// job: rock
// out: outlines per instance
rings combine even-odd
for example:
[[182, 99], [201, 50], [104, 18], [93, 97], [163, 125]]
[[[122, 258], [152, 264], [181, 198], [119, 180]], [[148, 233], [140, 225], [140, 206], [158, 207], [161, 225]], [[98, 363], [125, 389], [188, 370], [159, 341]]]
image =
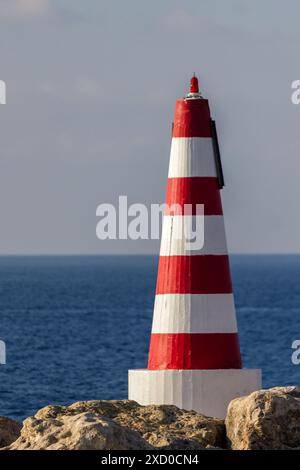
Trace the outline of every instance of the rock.
[[261, 390], [253, 393], [248, 396], [235, 399], [229, 404], [226, 420], [226, 428], [228, 440], [232, 449], [239, 450], [244, 450], [249, 449], [253, 450], [272, 449], [282, 450], [287, 449], [300, 449], [300, 387], [290, 386], [292, 387], [277, 387], [266, 390]]
[[93, 413], [87, 412], [68, 416], [64, 415], [55, 418], [51, 418], [44, 420], [33, 417], [26, 419], [22, 431], [21, 436], [15, 443], [10, 446], [10, 450], [98, 450], [115, 450], [150, 449], [152, 448], [137, 432], [126, 429], [118, 425], [111, 420], [98, 416]]
[[38, 411], [35, 416], [25, 420], [19, 439], [6, 449], [14, 450], [29, 449], [35, 450], [39, 449], [60, 450], [67, 449], [82, 450], [86, 449], [105, 450], [154, 449], [199, 449], [217, 447], [222, 447], [225, 442], [225, 426], [222, 420], [206, 417], [193, 411], [183, 411], [172, 405], [148, 406], [140, 406], [135, 401], [114, 401], [94, 401], [78, 402], [68, 406], [48, 406]]
[[19, 438], [22, 425], [22, 424], [9, 418], [0, 416], [0, 447], [4, 447], [9, 445]]
[[[35, 416], [26, 419], [21, 430], [21, 424], [7, 418], [0, 417], [0, 445], [7, 450], [39, 449], [60, 450], [68, 449], [81, 450], [89, 449], [100, 450], [148, 450], [152, 449], [175, 450], [221, 449], [226, 447], [225, 427], [223, 420], [206, 417], [193, 411], [180, 410], [176, 406], [168, 405], [141, 406], [134, 401], [124, 400], [114, 400], [112, 401], [94, 401], [78, 402], [68, 406], [48, 406], [38, 411]], [[300, 449], [300, 387], [277, 387], [267, 390], [261, 390], [244, 397], [237, 398], [230, 403], [226, 419], [227, 446], [235, 450], [286, 449]]]

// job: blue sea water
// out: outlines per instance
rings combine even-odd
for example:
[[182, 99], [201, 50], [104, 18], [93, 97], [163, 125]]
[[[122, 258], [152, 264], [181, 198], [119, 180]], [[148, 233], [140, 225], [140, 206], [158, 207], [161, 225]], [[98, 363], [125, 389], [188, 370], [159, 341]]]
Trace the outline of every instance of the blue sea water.
[[[0, 338], [7, 343], [7, 364], [0, 367], [0, 414], [22, 419], [35, 413], [37, 409], [48, 404], [67, 404], [78, 400], [123, 398], [127, 397], [127, 369], [146, 367], [158, 258], [149, 256], [132, 256], [80, 257], [0, 257]], [[262, 368], [265, 387], [300, 383], [300, 367], [291, 363], [292, 341], [300, 338], [300, 256], [232, 256], [231, 262], [241, 346], [244, 366]]]

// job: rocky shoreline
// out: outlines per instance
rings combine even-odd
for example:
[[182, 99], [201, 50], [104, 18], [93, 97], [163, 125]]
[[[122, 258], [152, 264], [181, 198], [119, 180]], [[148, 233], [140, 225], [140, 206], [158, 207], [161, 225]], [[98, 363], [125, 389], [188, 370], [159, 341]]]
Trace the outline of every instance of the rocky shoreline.
[[181, 410], [171, 405], [161, 405], [141, 406], [134, 401], [124, 400], [78, 402], [68, 406], [48, 406], [40, 410], [32, 417], [27, 418], [22, 424], [5, 417], [0, 417], [0, 450], [148, 450], [152, 449], [171, 450], [232, 449], [236, 450], [287, 449], [300, 449], [300, 387], [290, 386], [257, 391], [248, 396], [235, 399], [230, 403], [225, 420], [204, 416], [193, 411]]

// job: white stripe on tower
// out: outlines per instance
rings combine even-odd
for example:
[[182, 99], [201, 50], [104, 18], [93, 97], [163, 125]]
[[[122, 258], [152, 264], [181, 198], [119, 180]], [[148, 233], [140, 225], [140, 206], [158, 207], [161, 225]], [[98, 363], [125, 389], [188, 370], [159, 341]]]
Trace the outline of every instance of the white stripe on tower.
[[217, 177], [213, 150], [213, 146], [211, 137], [174, 137], [172, 138], [168, 178], [185, 177]]
[[235, 315], [234, 299], [232, 294], [164, 294], [160, 295], [156, 295], [152, 328], [152, 333], [233, 333], [237, 332], [237, 327]]
[[[160, 256], [187, 255], [227, 255], [227, 249], [224, 222], [223, 216], [218, 215], [202, 216], [182, 216], [178, 215], [174, 216], [169, 215], [165, 215], [163, 221], [163, 225], [161, 241]], [[202, 240], [203, 246], [199, 245]]]

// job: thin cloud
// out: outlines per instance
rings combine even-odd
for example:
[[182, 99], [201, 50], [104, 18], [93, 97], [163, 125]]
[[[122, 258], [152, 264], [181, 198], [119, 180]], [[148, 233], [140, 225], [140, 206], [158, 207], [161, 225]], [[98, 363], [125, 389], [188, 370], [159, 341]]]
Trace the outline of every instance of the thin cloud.
[[0, 15], [2, 19], [24, 19], [31, 18], [43, 15], [48, 11], [49, 7], [49, 0], [1, 0], [0, 5]]

